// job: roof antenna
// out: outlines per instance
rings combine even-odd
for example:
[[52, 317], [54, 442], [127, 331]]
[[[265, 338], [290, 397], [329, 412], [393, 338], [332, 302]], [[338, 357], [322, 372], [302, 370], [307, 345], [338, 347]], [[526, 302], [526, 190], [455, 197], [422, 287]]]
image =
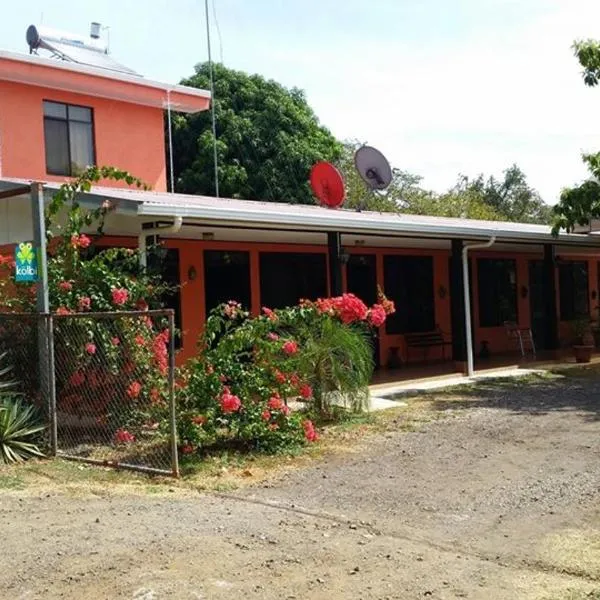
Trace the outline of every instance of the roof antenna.
[[218, 166], [217, 145], [216, 124], [215, 101], [214, 76], [211, 50], [210, 31], [209, 13], [208, 0], [205, 0], [205, 10], [206, 22], [207, 42], [208, 54], [209, 72], [211, 99], [212, 128], [213, 140], [214, 178], [215, 176], [215, 196], [219, 199], [219, 187]]

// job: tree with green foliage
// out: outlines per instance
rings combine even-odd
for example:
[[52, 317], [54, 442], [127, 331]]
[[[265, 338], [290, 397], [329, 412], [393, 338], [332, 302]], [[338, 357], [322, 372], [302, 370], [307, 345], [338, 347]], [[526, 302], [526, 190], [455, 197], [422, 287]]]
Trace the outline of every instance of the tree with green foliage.
[[[309, 184], [310, 167], [320, 160], [335, 161], [341, 156], [342, 146], [326, 128], [322, 126], [307, 101], [303, 91], [297, 88], [288, 89], [274, 81], [230, 69], [216, 63], [214, 73], [218, 165], [220, 195], [226, 197], [308, 204], [315, 202]], [[215, 191], [211, 113], [207, 111], [191, 115], [173, 115], [174, 170], [176, 177], [176, 191], [184, 193], [214, 195]], [[208, 63], [195, 66], [195, 74], [181, 82], [185, 85], [205, 89], [210, 88]]]
[[499, 180], [492, 176], [486, 179], [481, 174], [471, 181], [465, 179], [465, 189], [480, 196], [483, 202], [504, 220], [527, 223], [549, 223], [551, 216], [551, 207], [545, 204], [537, 191], [529, 186], [526, 176], [518, 165], [514, 164], [503, 172], [503, 179]]
[[[563, 229], [570, 233], [577, 225], [582, 226], [588, 225], [591, 219], [600, 218], [600, 153], [582, 154], [582, 158], [592, 177], [578, 186], [564, 189], [561, 194], [559, 203], [553, 207], [553, 232], [556, 236]], [[586, 86], [595, 87], [600, 81], [600, 42], [592, 39], [577, 41], [573, 44], [574, 53], [583, 69], [582, 75]]]

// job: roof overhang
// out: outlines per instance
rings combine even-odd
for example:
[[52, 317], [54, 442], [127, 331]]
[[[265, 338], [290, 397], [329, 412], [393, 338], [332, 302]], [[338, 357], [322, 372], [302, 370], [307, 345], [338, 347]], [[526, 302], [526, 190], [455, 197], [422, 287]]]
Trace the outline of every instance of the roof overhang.
[[206, 110], [210, 107], [210, 91], [179, 85], [166, 84], [148, 80], [139, 76], [116, 72], [90, 66], [32, 55], [21, 54], [0, 50], [0, 80], [37, 86], [63, 91], [125, 102], [162, 109], [166, 109], [170, 105], [172, 111], [187, 113], [194, 113]]
[[[429, 238], [443, 239], [486, 240], [495, 235], [497, 242], [539, 244], [556, 244], [583, 247], [600, 247], [600, 236], [593, 234], [562, 233], [558, 238], [552, 235], [550, 226], [414, 215], [326, 209], [318, 206], [262, 202], [106, 187], [93, 187], [90, 192], [81, 193], [78, 199], [85, 207], [97, 207], [107, 200], [111, 201], [114, 213], [135, 217], [142, 221], [160, 221], [167, 222], [181, 216], [185, 223], [253, 229], [290, 230], [309, 232], [336, 232], [368, 236]], [[0, 180], [0, 191], [31, 185], [31, 181], [14, 179]], [[43, 183], [44, 193], [49, 200], [60, 187], [60, 183]]]

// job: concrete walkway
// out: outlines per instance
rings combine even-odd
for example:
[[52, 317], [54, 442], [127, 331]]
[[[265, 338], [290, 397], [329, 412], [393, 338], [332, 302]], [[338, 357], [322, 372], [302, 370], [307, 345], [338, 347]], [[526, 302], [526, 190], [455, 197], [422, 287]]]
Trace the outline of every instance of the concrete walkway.
[[535, 374], [545, 374], [549, 372], [544, 369], [525, 369], [514, 367], [503, 369], [497, 369], [480, 372], [470, 378], [459, 373], [433, 378], [374, 385], [370, 387], [370, 410], [375, 411], [398, 407], [407, 404], [398, 397], [408, 396], [439, 389], [468, 384], [473, 384], [480, 380], [491, 379], [520, 377]]

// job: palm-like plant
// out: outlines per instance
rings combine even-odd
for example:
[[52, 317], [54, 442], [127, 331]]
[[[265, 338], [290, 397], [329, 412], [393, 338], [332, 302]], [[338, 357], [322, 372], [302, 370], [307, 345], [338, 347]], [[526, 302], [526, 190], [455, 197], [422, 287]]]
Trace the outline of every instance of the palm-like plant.
[[7, 352], [0, 354], [0, 456], [5, 463], [21, 462], [33, 456], [43, 456], [37, 445], [31, 441], [39, 432], [43, 430], [44, 426], [36, 422], [34, 408], [24, 404], [14, 390], [16, 382], [9, 378], [13, 367], [7, 363]]
[[302, 371], [313, 373], [312, 383], [315, 409], [324, 414], [331, 414], [332, 404], [341, 402], [345, 406], [354, 411], [364, 410], [368, 406], [369, 395], [368, 386], [372, 376], [374, 366], [372, 349], [369, 333], [358, 326], [347, 326], [336, 319], [320, 316], [310, 322], [309, 326], [301, 335], [303, 339]]
[[8, 396], [0, 401], [0, 455], [5, 463], [21, 462], [34, 456], [43, 456], [37, 445], [31, 441], [37, 434], [43, 430], [44, 426], [36, 422], [33, 406], [23, 404], [17, 396]]

